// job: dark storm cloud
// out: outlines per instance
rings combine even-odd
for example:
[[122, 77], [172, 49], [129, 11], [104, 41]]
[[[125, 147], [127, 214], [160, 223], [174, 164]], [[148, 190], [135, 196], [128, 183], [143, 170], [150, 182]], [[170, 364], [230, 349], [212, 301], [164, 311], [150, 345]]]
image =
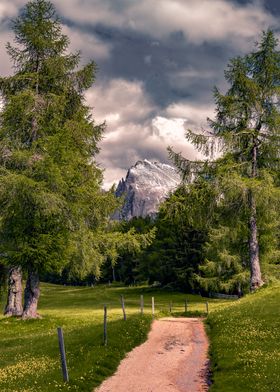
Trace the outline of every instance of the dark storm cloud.
[[[167, 34], [157, 19], [155, 20], [160, 32], [151, 32], [150, 23], [143, 21], [137, 25], [137, 12], [135, 11], [136, 23], [132, 18], [132, 14], [126, 11], [138, 2], [130, 1], [110, 1], [104, 2], [111, 5], [102, 14], [102, 23], [97, 20], [67, 21], [70, 25], [75, 23], [78, 30], [97, 37], [99, 41], [111, 47], [111, 57], [103, 59], [97, 61], [100, 69], [98, 76], [100, 81], [108, 79], [121, 78], [132, 81], [137, 80], [144, 82], [145, 92], [150, 95], [159, 108], [163, 108], [174, 102], [185, 100], [192, 102], [203, 103], [212, 101], [212, 90], [214, 85], [225, 86], [223, 72], [229, 59], [249, 49], [256, 39], [255, 33], [273, 23], [273, 18], [265, 12], [260, 3], [257, 7], [253, 2], [245, 1], [233, 2], [227, 1], [211, 1], [218, 4], [214, 10], [231, 11], [233, 15], [229, 20], [231, 27], [224, 23], [215, 29], [209, 21], [209, 32], [203, 36], [199, 31], [205, 29], [205, 26], [194, 25], [191, 31], [179, 21], [177, 26], [176, 22], [166, 27]], [[190, 11], [194, 10], [203, 14], [207, 14], [207, 7], [210, 3], [205, 2], [204, 11], [195, 5], [194, 1], [183, 2], [179, 0], [173, 2], [181, 5], [183, 10], [185, 4], [192, 4]], [[99, 11], [99, 2], [95, 2], [97, 15]], [[150, 2], [149, 12], [153, 13], [152, 2]], [[109, 15], [114, 16], [116, 20], [110, 20]], [[242, 7], [236, 7], [238, 3], [242, 3]], [[161, 3], [172, 3], [172, 1], [158, 2]], [[233, 32], [229, 38], [228, 30]], [[160, 13], [160, 7], [155, 12]], [[219, 26], [219, 20], [214, 22]], [[213, 12], [211, 8], [209, 18]], [[145, 5], [146, 1], [139, 2]], [[95, 56], [94, 50], [91, 56]], [[198, 21], [205, 17], [201, 17]]]
[[[162, 109], [176, 100], [186, 99], [205, 102], [209, 100], [213, 86], [219, 83], [221, 78], [223, 78], [223, 70], [228, 59], [232, 52], [226, 45], [222, 47], [209, 43], [204, 43], [199, 46], [189, 43], [182, 37], [178, 39], [175, 34], [165, 40], [155, 41], [150, 37], [132, 33], [110, 30], [110, 38], [103, 41], [108, 41], [112, 44], [111, 57], [113, 62], [103, 61], [99, 62], [100, 69], [99, 74], [99, 78], [124, 78], [131, 81], [136, 80], [143, 81], [145, 86], [146, 91]], [[104, 26], [100, 27], [95, 32], [101, 40], [104, 36], [108, 37], [108, 32]]]
[[[62, 18], [64, 32], [71, 38], [71, 51], [81, 50], [83, 61], [87, 61], [92, 58], [97, 62], [99, 68], [96, 84], [87, 92], [87, 100], [93, 108], [93, 115], [97, 122], [107, 120], [107, 128], [102, 146], [102, 151], [98, 159], [106, 169], [105, 178], [107, 185], [125, 174], [125, 170], [137, 160], [146, 158], [167, 161], [166, 147], [170, 145], [190, 158], [195, 156], [194, 150], [184, 139], [184, 126], [197, 127], [205, 124], [205, 118], [213, 113], [212, 88], [216, 85], [225, 90], [224, 70], [230, 58], [250, 51], [260, 32], [270, 27], [277, 28], [279, 24], [280, 6], [276, 0], [262, 1], [226, 0], [52, 0]], [[1, 0], [0, 9], [1, 30], [0, 37], [1, 74], [7, 74], [11, 69], [3, 45], [11, 36], [5, 21], [17, 13], [26, 0]]]

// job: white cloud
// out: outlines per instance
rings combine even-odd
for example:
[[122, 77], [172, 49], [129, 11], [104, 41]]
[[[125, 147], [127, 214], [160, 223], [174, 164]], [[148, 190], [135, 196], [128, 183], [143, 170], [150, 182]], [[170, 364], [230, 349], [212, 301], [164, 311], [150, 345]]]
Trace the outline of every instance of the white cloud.
[[105, 118], [109, 126], [111, 124], [115, 127], [125, 122], [126, 123], [132, 121], [136, 122], [145, 121], [145, 118], [149, 117], [155, 108], [153, 102], [144, 94], [142, 82], [136, 81], [132, 82], [122, 79], [114, 79], [109, 82], [104, 84], [97, 84], [86, 93], [86, 98], [89, 103], [94, 109], [94, 117], [100, 122], [104, 121]]
[[[129, 21], [127, 21], [125, 13], [125, 8], [118, 11], [116, 7], [114, 7], [114, 0], [67, 0], [67, 2], [60, 0], [54, 0], [53, 2], [61, 15], [76, 22], [86, 23], [90, 25], [95, 25], [100, 23], [104, 23], [109, 26], [116, 27], [122, 27], [129, 26]], [[129, 9], [129, 3], [128, 6]]]
[[[101, 59], [108, 57], [110, 52], [110, 45], [102, 42], [92, 34], [87, 34], [72, 26], [77, 23], [86, 24], [93, 27], [99, 24], [104, 24], [109, 27], [126, 28], [131, 30], [149, 34], [157, 41], [166, 38], [172, 33], [182, 31], [188, 41], [199, 45], [204, 42], [215, 41], [226, 41], [236, 45], [241, 49], [247, 49], [260, 31], [278, 25], [278, 20], [266, 10], [260, 1], [241, 5], [227, 0], [139, 0], [124, 0], [116, 4], [113, 0], [67, 0], [67, 2], [60, 0], [52, 0], [59, 14], [70, 20], [70, 27], [64, 27], [72, 40], [71, 49], [82, 49], [86, 57]], [[19, 10], [27, 2], [23, 0], [1, 0], [0, 9], [0, 19], [15, 17]], [[148, 56], [143, 60], [149, 63], [152, 59]], [[0, 40], [3, 41], [3, 33], [0, 33]]]
[[24, 0], [1, 0], [0, 7], [0, 21], [4, 19], [5, 18], [10, 18], [15, 17], [18, 13], [19, 9], [26, 4], [26, 1]]
[[187, 119], [183, 117], [182, 118], [170, 117], [156, 116], [152, 121], [152, 126], [158, 131], [153, 133], [152, 138], [156, 137], [157, 141], [158, 147], [166, 150], [167, 146], [171, 146], [175, 152], [180, 152], [187, 158], [193, 160], [202, 158], [202, 156], [197, 152], [192, 144], [187, 141], [185, 137], [186, 129], [186, 125]]
[[86, 97], [89, 105], [94, 106], [93, 117], [98, 122], [107, 121], [107, 128], [101, 146], [101, 152], [97, 158], [102, 167], [106, 168], [104, 175], [104, 186], [107, 188], [125, 176], [127, 169], [138, 160], [148, 159], [168, 162], [167, 149], [169, 145], [173, 147], [175, 151], [180, 152], [189, 159], [201, 158], [201, 156], [185, 138], [185, 132], [186, 126], [199, 126], [205, 124], [206, 116], [212, 114], [212, 107], [208, 106], [197, 107], [187, 103], [170, 105], [166, 110], [161, 111], [156, 109], [146, 94], [141, 83], [136, 81], [132, 82], [121, 79], [117, 79], [103, 85], [99, 84], [89, 90]]
[[[159, 44], [160, 40], [175, 32], [181, 31], [189, 42], [199, 45], [204, 42], [213, 42], [226, 41], [245, 51], [249, 48], [259, 32], [273, 26], [278, 26], [278, 20], [265, 9], [261, 1], [257, 1], [246, 4], [237, 4], [232, 1], [224, 0], [137, 0], [123, 0], [117, 3], [113, 0], [52, 0], [59, 14], [70, 21], [69, 25], [64, 27], [65, 32], [71, 37], [71, 50], [81, 50], [84, 57], [98, 60], [108, 58], [110, 54], [111, 47], [109, 43], [104, 43], [92, 33], [84, 33], [81, 28], [74, 27], [78, 22], [81, 26], [85, 24], [93, 27], [100, 24], [113, 28], [127, 29], [150, 35], [154, 39], [154, 43]], [[1, 0], [0, 7], [0, 19], [15, 17], [22, 6], [26, 4], [26, 0]], [[180, 78], [193, 80], [193, 74], [196, 70], [186, 70], [187, 75], [179, 75], [175, 82], [180, 84]], [[0, 52], [2, 56], [2, 46], [6, 39], [5, 32], [0, 32], [0, 39], [1, 45]], [[151, 64], [152, 58], [148, 54], [144, 59], [145, 64]], [[6, 60], [4, 56], [4, 67], [6, 72]]]
[[215, 107], [213, 104], [197, 104], [183, 101], [178, 103], [174, 103], [167, 107], [165, 112], [167, 117], [184, 118], [185, 122], [185, 126], [190, 126], [194, 125], [200, 127], [207, 127], [207, 117], [212, 118], [214, 117], [214, 113]]
[[254, 37], [260, 30], [270, 25], [276, 23], [274, 19], [259, 3], [243, 5], [238, 5], [232, 2], [223, 0], [187, 0], [156, 0], [155, 4], [154, 12], [151, 12], [151, 0], [138, 2], [130, 11], [137, 19], [138, 29], [145, 30], [156, 37], [160, 38], [175, 31], [182, 31], [191, 42], [199, 44], [206, 41], [234, 40], [241, 37], [246, 38]]
[[76, 28], [70, 27], [63, 25], [63, 33], [67, 35], [70, 40], [69, 51], [73, 52], [80, 51], [83, 58], [89, 59], [93, 58], [94, 60], [105, 59], [109, 57], [110, 55], [111, 46], [102, 42], [93, 34], [86, 33], [82, 32]]
[[139, 159], [142, 159], [142, 152], [138, 151], [145, 149], [145, 144], [152, 130], [151, 124], [148, 119], [153, 116], [154, 106], [150, 99], [145, 95], [142, 83], [137, 81], [131, 82], [121, 79], [116, 79], [104, 84], [97, 84], [87, 92], [86, 97], [88, 103], [93, 109], [93, 116], [96, 122], [99, 123], [106, 121], [107, 126], [104, 138], [101, 144], [101, 152], [97, 159], [106, 170], [104, 174], [105, 178], [105, 186], [111, 185], [125, 175], [127, 168], [133, 164]]
[[111, 167], [108, 168], [106, 168], [106, 170], [104, 173], [105, 175], [103, 183], [103, 188], [107, 190], [109, 190], [113, 184], [118, 184], [118, 180], [119, 180], [125, 177], [127, 171], [121, 168]]
[[3, 31], [5, 32], [0, 32], [0, 53], [1, 63], [0, 72], [1, 76], [6, 76], [10, 74], [12, 68], [12, 64], [11, 60], [6, 51], [6, 43], [8, 42], [12, 42], [13, 38], [13, 34], [11, 32]]
[[257, 1], [253, 3], [239, 5], [227, 0], [156, 0], [124, 1], [122, 5], [116, 6], [113, 1], [95, 0], [68, 0], [67, 5], [60, 0], [56, 0], [55, 3], [61, 14], [77, 22], [86, 23], [93, 26], [100, 23], [112, 27], [125, 28], [149, 34], [156, 39], [161, 39], [176, 31], [182, 31], [190, 42], [197, 44], [208, 41], [229, 41], [243, 45], [244, 39], [249, 40], [256, 36], [260, 31], [276, 25], [276, 19]]

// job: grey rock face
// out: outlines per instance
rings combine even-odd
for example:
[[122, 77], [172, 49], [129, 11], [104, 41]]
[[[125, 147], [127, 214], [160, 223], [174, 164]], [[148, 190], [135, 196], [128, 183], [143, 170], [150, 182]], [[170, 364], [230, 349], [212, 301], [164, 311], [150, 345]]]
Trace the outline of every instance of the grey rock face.
[[158, 211], [160, 203], [163, 202], [170, 192], [176, 189], [180, 182], [180, 178], [175, 168], [169, 165], [157, 162], [151, 162], [147, 160], [139, 161], [129, 169], [125, 181], [123, 178], [119, 183], [116, 192], [117, 197], [124, 196], [125, 200], [124, 204], [121, 210], [115, 214], [114, 219], [120, 219], [129, 220], [133, 217], [139, 217], [154, 216]]

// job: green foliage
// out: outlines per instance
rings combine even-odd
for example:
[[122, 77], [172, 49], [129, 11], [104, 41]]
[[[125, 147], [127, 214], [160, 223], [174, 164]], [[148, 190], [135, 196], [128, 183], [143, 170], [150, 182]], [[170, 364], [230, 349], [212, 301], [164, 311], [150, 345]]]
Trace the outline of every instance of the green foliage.
[[[218, 168], [214, 177], [217, 189], [221, 194], [216, 200], [208, 235], [208, 239], [204, 249], [206, 257], [200, 268], [201, 274], [196, 276], [198, 283], [208, 291], [237, 292], [241, 289], [246, 292], [249, 288], [249, 275], [250, 265], [248, 256], [249, 252], [249, 230], [248, 223], [250, 212], [248, 205], [248, 188], [253, 191], [257, 201], [257, 217], [259, 224], [259, 248], [263, 271], [267, 263], [277, 263], [279, 259], [279, 238], [277, 234], [279, 230], [279, 188], [274, 186], [274, 178], [268, 173], [266, 169], [260, 170], [259, 179], [247, 179], [239, 174], [236, 169], [224, 164], [222, 168]], [[266, 280], [270, 279], [266, 273]]]
[[15, 70], [14, 75], [0, 79], [0, 88], [4, 104], [0, 114], [0, 201], [1, 211], [0, 234], [0, 251], [3, 263], [21, 265], [25, 270], [36, 269], [42, 274], [51, 273], [58, 273], [66, 269], [69, 275], [82, 279], [89, 274], [99, 277], [101, 264], [108, 258], [115, 262], [119, 251], [132, 250], [138, 251], [149, 244], [153, 237], [153, 233], [141, 236], [131, 232], [124, 234], [110, 228], [109, 217], [118, 206], [113, 190], [105, 192], [101, 189], [102, 172], [94, 161], [94, 157], [98, 151], [98, 144], [104, 128], [104, 124], [96, 125], [91, 116], [91, 110], [84, 103], [84, 91], [94, 83], [96, 66], [93, 61], [79, 69], [80, 53], [68, 53], [69, 39], [62, 32], [62, 26], [51, 3], [44, 0], [34, 0], [26, 4], [18, 18], [14, 20], [12, 25], [15, 36], [15, 46], [7, 43], [7, 50], [13, 62]]
[[[211, 129], [201, 134], [188, 130], [186, 136], [200, 151], [211, 159], [193, 162], [186, 159], [181, 155], [169, 149], [170, 156], [182, 174], [182, 178], [196, 183], [201, 178], [214, 190], [209, 208], [202, 202], [196, 210], [196, 216], [208, 225], [209, 231], [205, 251], [206, 257], [200, 269], [201, 273], [196, 275], [197, 281], [207, 290], [235, 291], [248, 280], [248, 271], [253, 262], [258, 263], [258, 253], [263, 266], [268, 262], [276, 263], [279, 258], [279, 199], [279, 158], [280, 136], [279, 130], [280, 114], [277, 103], [280, 91], [280, 53], [277, 49], [278, 42], [271, 30], [263, 33], [261, 40], [254, 51], [243, 57], [238, 57], [231, 60], [225, 73], [225, 77], [230, 87], [224, 95], [215, 87], [214, 96], [216, 104], [216, 116], [214, 120], [208, 120]], [[209, 213], [207, 221], [205, 217], [205, 209]], [[257, 236], [257, 244], [251, 239]], [[198, 189], [203, 200], [203, 191]], [[217, 151], [222, 158], [216, 158]], [[253, 283], [261, 285], [261, 280]]]
[[[120, 230], [125, 241], [115, 242], [115, 246], [117, 246], [119, 250], [117, 258], [109, 256], [102, 268], [102, 280], [107, 282], [117, 280], [127, 284], [133, 283], [139, 279], [137, 267], [140, 259], [141, 259], [146, 247], [148, 252], [149, 247], [156, 236], [156, 229], [152, 221], [148, 218], [134, 218], [128, 222], [124, 221], [115, 225], [115, 229]], [[130, 238], [131, 234], [139, 238], [143, 245], [141, 250], [139, 246], [131, 247]], [[142, 276], [140, 280], [145, 280]]]
[[36, 268], [48, 270], [54, 268], [62, 263], [65, 250], [67, 246], [67, 206], [64, 200], [56, 193], [49, 190], [43, 182], [34, 181], [33, 179], [26, 176], [9, 171], [2, 176], [0, 184], [0, 203], [2, 207], [1, 226], [1, 246], [4, 257], [10, 263], [14, 265], [20, 265], [27, 269], [29, 265], [36, 265]]
[[[196, 273], [203, 254], [203, 246], [207, 237], [207, 228], [204, 223], [207, 217], [198, 217], [196, 208], [202, 203], [207, 203], [207, 198], [209, 190], [201, 183], [197, 185], [201, 192], [197, 192], [197, 187], [187, 188], [183, 186], [176, 191], [163, 203], [156, 221], [156, 225], [158, 233], [156, 241], [148, 251], [148, 255], [145, 257], [146, 263], [153, 266], [145, 265], [142, 267], [143, 271], [152, 269], [153, 273], [149, 279], [158, 280], [164, 285], [170, 285], [174, 288], [192, 291], [198, 288], [194, 279]], [[156, 276], [157, 271], [159, 271], [158, 279]], [[204, 210], [207, 216], [208, 211]]]
[[[162, 204], [158, 216], [153, 220], [146, 218], [135, 218], [128, 222], [123, 223], [123, 230], [126, 231], [132, 228], [141, 233], [149, 232], [152, 228], [156, 229], [156, 235], [154, 241], [142, 252], [138, 254], [127, 253], [121, 256], [115, 269], [116, 274], [119, 279], [126, 283], [132, 283], [135, 281], [147, 281], [150, 283], [159, 282], [163, 287], [167, 285], [177, 290], [181, 289], [191, 291], [197, 289], [197, 285], [194, 279], [194, 274], [198, 272], [198, 266], [201, 261], [203, 251], [201, 251], [207, 237], [207, 228], [205, 225], [211, 207], [208, 202], [211, 198], [210, 195], [213, 191], [213, 188], [208, 187], [208, 183], [202, 180], [196, 186], [188, 187], [182, 186]], [[198, 216], [197, 211], [203, 202], [210, 208], [205, 211], [205, 216]], [[107, 265], [106, 276], [111, 276]]]
[[[144, 234], [136, 233], [134, 229], [131, 229], [127, 232], [115, 231], [111, 228], [110, 230], [104, 231], [89, 232], [88, 236], [78, 233], [79, 238], [83, 238], [85, 242], [84, 246], [77, 249], [75, 253], [77, 257], [73, 259], [71, 263], [67, 265], [67, 271], [64, 271], [70, 280], [76, 278], [82, 280], [88, 277], [90, 278], [92, 274], [98, 279], [102, 275], [104, 279], [104, 270], [113, 268], [116, 264], [119, 258], [123, 255], [135, 256], [151, 244], [155, 237], [155, 230], [153, 229]], [[100, 266], [107, 263], [101, 273]], [[81, 242], [75, 242], [75, 246], [80, 246]], [[79, 254], [83, 251], [83, 256]], [[97, 262], [92, 263], [92, 259]], [[118, 226], [114, 229], [119, 229]]]
[[[206, 135], [210, 138], [219, 139], [221, 151], [230, 153], [240, 165], [244, 176], [251, 177], [252, 151], [254, 146], [257, 146], [257, 165], [259, 169], [263, 167], [275, 170], [279, 169], [279, 128], [280, 114], [276, 102], [279, 96], [280, 76], [280, 53], [277, 49], [278, 42], [271, 30], [263, 33], [261, 40], [257, 45], [255, 51], [243, 57], [238, 57], [231, 60], [225, 72], [225, 78], [231, 86], [224, 96], [216, 87], [213, 91], [216, 104], [216, 118], [208, 121], [214, 133]], [[202, 151], [209, 148], [203, 139], [195, 143]], [[193, 137], [191, 133], [187, 136], [191, 141]]]

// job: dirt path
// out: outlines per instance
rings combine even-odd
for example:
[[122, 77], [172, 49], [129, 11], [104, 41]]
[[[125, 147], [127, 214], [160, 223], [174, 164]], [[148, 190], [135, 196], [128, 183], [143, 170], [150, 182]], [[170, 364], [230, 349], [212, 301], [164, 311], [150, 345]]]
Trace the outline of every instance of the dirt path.
[[155, 320], [146, 342], [129, 353], [127, 357], [121, 362], [116, 373], [95, 390], [97, 392], [200, 392], [209, 390], [206, 383], [207, 365], [207, 358], [208, 342], [202, 321], [196, 318], [166, 318], [159, 320]]

